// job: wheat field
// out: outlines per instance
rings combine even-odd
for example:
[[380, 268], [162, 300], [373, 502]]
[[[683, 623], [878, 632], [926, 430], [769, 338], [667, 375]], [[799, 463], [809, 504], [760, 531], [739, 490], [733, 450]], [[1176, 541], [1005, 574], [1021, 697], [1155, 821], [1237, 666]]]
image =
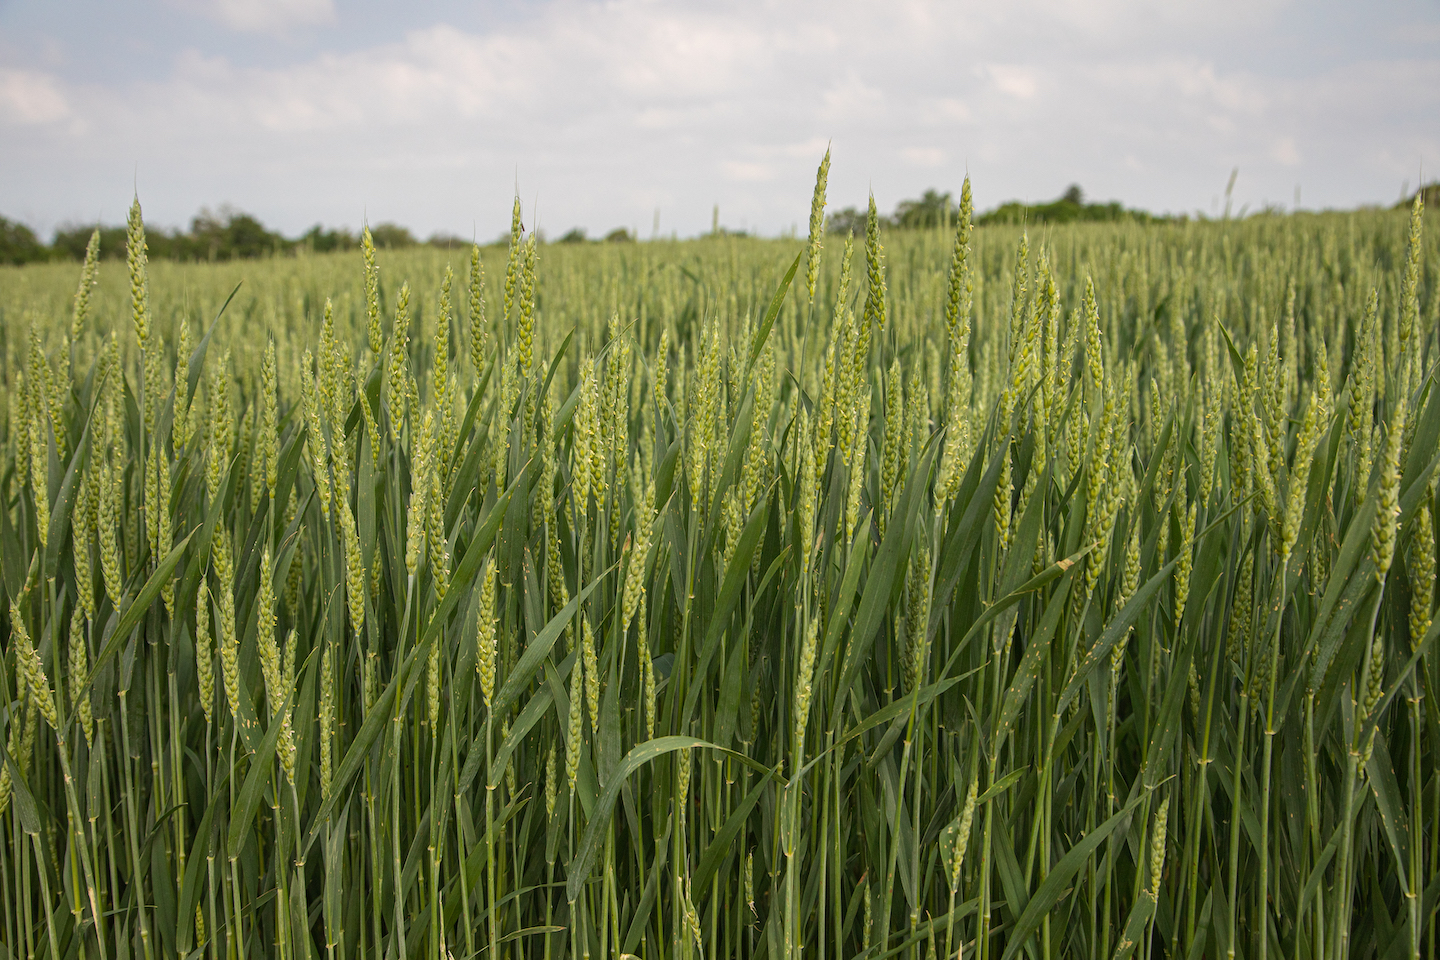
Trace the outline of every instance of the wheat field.
[[1440, 233], [1413, 209], [1181, 223], [973, 228], [968, 181], [954, 223], [932, 230], [882, 232], [873, 205], [864, 237], [822, 233], [828, 154], [818, 174], [809, 241], [722, 237], [638, 244], [548, 245], [524, 228], [518, 199], [509, 246], [346, 254], [195, 265], [148, 262], [139, 201], [131, 211], [126, 262], [0, 268], [5, 397], [0, 523], [0, 760], [0, 951], [13, 958], [601, 958], [1378, 958], [1435, 956], [1440, 872], [1440, 709], [1435, 638]]

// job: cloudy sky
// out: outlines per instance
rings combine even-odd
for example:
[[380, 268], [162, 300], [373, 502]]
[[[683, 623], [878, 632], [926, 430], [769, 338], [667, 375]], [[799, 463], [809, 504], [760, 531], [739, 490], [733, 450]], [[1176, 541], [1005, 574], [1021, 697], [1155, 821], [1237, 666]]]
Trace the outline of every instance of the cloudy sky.
[[1157, 210], [1216, 212], [1231, 168], [1239, 168], [1234, 205], [1293, 204], [1297, 188], [1307, 209], [1390, 202], [1440, 165], [1440, 0], [1207, 0], [1014, 0], [767, 2], [763, 0], [571, 0], [391, 3], [380, 0], [0, 0], [0, 214], [27, 222], [44, 236], [64, 222], [119, 221], [137, 188], [150, 222], [183, 226], [200, 207], [229, 203], [292, 235], [310, 226], [398, 220], [422, 236], [437, 231], [491, 238], [505, 229], [514, 190], [551, 236], [577, 225], [597, 234], [621, 226], [684, 236], [708, 229], [715, 203], [723, 225], [774, 234], [805, 223], [816, 163], [832, 144], [831, 207], [862, 204], [871, 189], [883, 210], [932, 186], [956, 191], [968, 170], [981, 208], [1009, 199], [1046, 200], [1078, 182], [1089, 196]]

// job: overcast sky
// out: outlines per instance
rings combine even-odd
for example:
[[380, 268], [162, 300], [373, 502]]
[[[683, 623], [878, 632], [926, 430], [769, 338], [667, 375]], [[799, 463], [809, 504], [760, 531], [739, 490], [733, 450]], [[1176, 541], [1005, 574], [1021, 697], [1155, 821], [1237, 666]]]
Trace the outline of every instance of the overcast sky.
[[1009, 199], [1048, 200], [1078, 182], [1089, 197], [1157, 210], [1217, 212], [1231, 168], [1239, 167], [1234, 205], [1293, 204], [1297, 188], [1306, 209], [1392, 202], [1440, 165], [1440, 0], [1206, 0], [1019, 0], [767, 2], [756, 0], [482, 2], [350, 0], [0, 0], [0, 214], [26, 222], [46, 237], [58, 223], [121, 219], [136, 188], [151, 223], [184, 226], [200, 207], [230, 204], [293, 236], [315, 223], [353, 227], [364, 219], [488, 239], [506, 229], [514, 190], [551, 237], [578, 224], [594, 235], [621, 226], [682, 235], [708, 230], [715, 203], [723, 225], [774, 234], [805, 223], [816, 164], [831, 143], [830, 208], [862, 204], [871, 189], [883, 211], [931, 186], [956, 192], [968, 170], [980, 208]]

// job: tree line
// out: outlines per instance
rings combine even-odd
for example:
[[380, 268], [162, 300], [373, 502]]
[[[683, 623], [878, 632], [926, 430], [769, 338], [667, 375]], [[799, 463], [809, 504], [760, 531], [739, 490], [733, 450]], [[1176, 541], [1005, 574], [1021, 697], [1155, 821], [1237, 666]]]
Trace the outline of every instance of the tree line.
[[[170, 230], [155, 228], [146, 231], [149, 257], [182, 261], [220, 261], [302, 253], [324, 253], [359, 248], [360, 235], [345, 228], [327, 228], [317, 224], [294, 239], [266, 227], [256, 216], [223, 206], [218, 212], [203, 208], [191, 221], [189, 227]], [[25, 224], [0, 216], [0, 264], [21, 264], [54, 260], [83, 261], [90, 235], [99, 228], [101, 257], [118, 258], [125, 256], [125, 226], [98, 224], [69, 224], [58, 227], [47, 245]], [[414, 246], [421, 242], [404, 226], [386, 222], [369, 227], [376, 246], [390, 249]], [[438, 233], [424, 242], [444, 246], [467, 241]]]
[[[1011, 224], [1135, 221], [1140, 222], [1157, 222], [1186, 219], [1185, 215], [1174, 217], [1124, 207], [1118, 200], [1102, 203], [1088, 202], [1080, 185], [1071, 184], [1059, 198], [1045, 203], [1027, 204], [1020, 201], [1008, 201], [991, 210], [975, 215], [974, 225]], [[949, 229], [958, 214], [958, 203], [950, 192], [943, 192], [932, 188], [925, 191], [919, 198], [902, 200], [890, 216], [881, 216], [882, 225], [890, 229]], [[863, 234], [868, 211], [851, 206], [838, 210], [826, 219], [829, 232]]]
[[[202, 208], [186, 229], [150, 229], [147, 233], [150, 257], [183, 261], [220, 261], [302, 253], [325, 253], [358, 248], [361, 236], [345, 228], [326, 228], [317, 224], [296, 238], [288, 238], [266, 227], [254, 216], [226, 206], [217, 212]], [[1090, 202], [1079, 185], [1073, 183], [1057, 199], [1039, 204], [1010, 200], [973, 218], [976, 226], [1130, 221], [1148, 223], [1186, 221], [1188, 214], [1166, 215], [1123, 206], [1119, 201]], [[95, 224], [65, 225], [56, 229], [49, 244], [42, 242], [28, 225], [0, 216], [0, 264], [21, 264], [54, 260], [82, 261]], [[950, 192], [930, 188], [918, 198], [902, 200], [893, 213], [879, 218], [886, 229], [949, 229], [958, 214], [958, 203]], [[404, 226], [387, 222], [370, 227], [376, 247], [386, 249], [409, 247], [422, 243]], [[864, 235], [867, 211], [849, 205], [826, 217], [827, 232]], [[116, 258], [124, 255], [125, 227], [99, 224], [101, 257]], [[464, 238], [438, 233], [423, 241], [427, 245], [446, 247], [471, 242]], [[1427, 205], [1440, 205], [1439, 181], [1419, 188]], [[576, 227], [558, 238], [560, 243], [580, 243], [589, 240], [584, 229]], [[623, 227], [609, 232], [604, 238], [608, 242], [636, 240], [635, 234]], [[739, 233], [718, 227], [718, 212], [712, 235]], [[1395, 206], [1408, 208], [1413, 195]]]

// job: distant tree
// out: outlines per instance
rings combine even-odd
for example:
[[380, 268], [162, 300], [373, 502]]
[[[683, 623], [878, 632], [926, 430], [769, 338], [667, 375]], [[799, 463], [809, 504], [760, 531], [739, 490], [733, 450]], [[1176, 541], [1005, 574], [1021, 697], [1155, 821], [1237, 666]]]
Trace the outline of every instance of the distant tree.
[[281, 234], [269, 232], [254, 216], [240, 214], [231, 218], [226, 225], [225, 233], [228, 244], [236, 257], [257, 257], [267, 254], [282, 252], [289, 244]]
[[357, 237], [348, 230], [341, 228], [326, 229], [317, 223], [298, 239], [297, 246], [314, 253], [324, 253], [350, 250], [360, 245]]
[[942, 193], [932, 188], [925, 191], [919, 199], [901, 201], [898, 205], [893, 220], [895, 226], [906, 229], [934, 228], [950, 222], [955, 207], [949, 192]]
[[32, 230], [26, 225], [0, 217], [0, 264], [23, 264], [48, 259], [49, 251], [40, 243]]
[[374, 243], [378, 248], [393, 249], [414, 246], [417, 241], [408, 229], [397, 224], [386, 222], [370, 228]]
[[[360, 245], [359, 236], [344, 228], [327, 228], [318, 223], [293, 240], [266, 227], [256, 216], [223, 205], [217, 209], [202, 208], [191, 221], [188, 230], [169, 230], [151, 223], [145, 228], [149, 258], [188, 261], [215, 261], [272, 256], [301, 252], [322, 253], [352, 250]], [[0, 262], [27, 262], [54, 257], [82, 260], [95, 224], [64, 224], [56, 230], [49, 248], [39, 242], [27, 228], [0, 217]], [[388, 222], [371, 228], [377, 247], [396, 248], [416, 245], [417, 240], [407, 228]], [[101, 258], [125, 257], [126, 227], [101, 225]], [[426, 241], [429, 245], [454, 248], [467, 247], [471, 241], [458, 236], [436, 233]]]
[[1396, 209], [1408, 209], [1413, 204], [1416, 193], [1420, 194], [1423, 203], [1427, 210], [1440, 209], [1440, 181], [1436, 181], [1421, 187], [1407, 198], [1396, 204]]
[[975, 217], [976, 225], [1009, 224], [1021, 224], [1034, 221], [1030, 214], [1030, 208], [1018, 201], [1009, 201], [1000, 205], [993, 210], [982, 213]]
[[[86, 226], [67, 224], [56, 229], [52, 237], [51, 248], [53, 255], [61, 259], [83, 260], [90, 236], [98, 225]], [[103, 232], [101, 244], [103, 257], [104, 238]]]
[[1127, 209], [1118, 201], [1103, 203], [1086, 203], [1083, 191], [1079, 185], [1072, 183], [1057, 200], [1039, 204], [1026, 204], [1019, 201], [1009, 201], [976, 217], [976, 225], [1090, 222], [1109, 222], [1124, 221], [1155, 222], [1170, 219], [1151, 214], [1143, 210]]
[[[54, 256], [77, 261], [83, 261], [90, 236], [97, 226], [93, 224], [80, 225], [66, 224], [56, 229], [51, 242], [51, 249]], [[101, 232], [100, 253], [102, 259], [117, 259], [124, 256], [126, 232], [125, 227], [98, 225]]]
[[[148, 257], [152, 259], [165, 259], [186, 260], [195, 259], [194, 248], [188, 243], [189, 237], [177, 231], [168, 231], [156, 225], [146, 225], [146, 247]], [[128, 255], [128, 238], [122, 238], [121, 247], [123, 255]]]
[[633, 234], [628, 228], [622, 227], [617, 227], [605, 235], [605, 242], [634, 242], [635, 238]]
[[585, 229], [577, 226], [569, 230], [558, 239], [557, 243], [568, 244], [586, 243], [587, 238]]
[[444, 249], [461, 249], [470, 247], [470, 241], [458, 235], [442, 232], [437, 232], [432, 234], [425, 240], [425, 245]]
[[866, 213], [851, 206], [836, 211], [828, 216], [826, 220], [826, 230], [831, 233], [842, 234], [848, 233], [859, 236], [864, 234], [866, 226]]
[[255, 216], [222, 206], [218, 213], [203, 208], [192, 220], [188, 234], [176, 233], [170, 237], [170, 256], [176, 259], [209, 260], [251, 259], [287, 252], [294, 244], [278, 233], [269, 231]]

